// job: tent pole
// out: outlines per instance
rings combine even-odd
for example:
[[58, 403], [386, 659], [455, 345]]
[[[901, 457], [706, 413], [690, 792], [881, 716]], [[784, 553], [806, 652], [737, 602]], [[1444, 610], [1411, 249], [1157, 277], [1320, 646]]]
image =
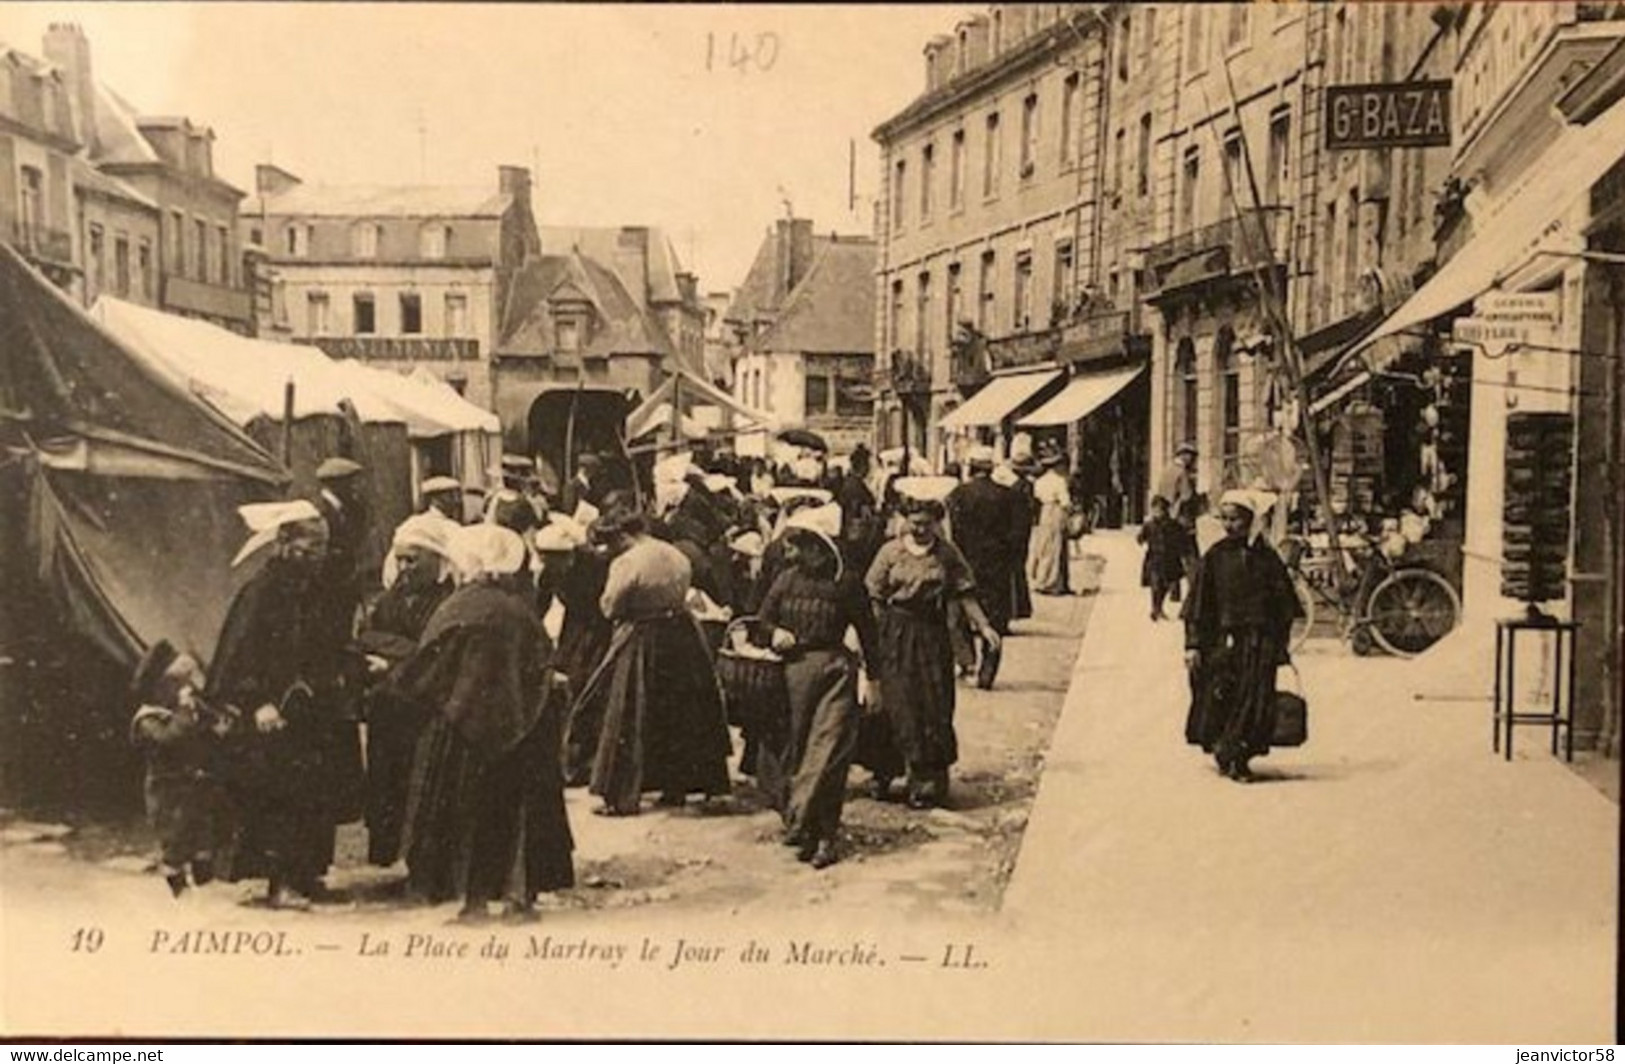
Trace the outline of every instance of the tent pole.
[[563, 476], [568, 483], [575, 477], [574, 435], [579, 403], [585, 382], [578, 378], [578, 385], [573, 394], [568, 413], [565, 434], [564, 463]]
[[291, 463], [295, 398], [295, 383], [291, 377], [285, 382], [281, 447], [281, 458], [283, 466], [291, 468]]
[[672, 412], [671, 431], [674, 444], [681, 445], [684, 439], [682, 424], [681, 395], [681, 384], [682, 376], [680, 368], [672, 377], [672, 393], [671, 400]]

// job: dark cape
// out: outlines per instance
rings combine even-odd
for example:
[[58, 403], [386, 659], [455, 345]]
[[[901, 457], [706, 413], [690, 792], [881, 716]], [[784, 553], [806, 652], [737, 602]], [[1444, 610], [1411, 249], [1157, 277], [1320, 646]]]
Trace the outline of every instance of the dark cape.
[[[335, 742], [344, 723], [337, 693], [340, 648], [331, 643], [331, 615], [315, 584], [283, 559], [273, 558], [240, 589], [229, 610], [210, 670], [208, 698], [215, 704], [238, 707], [245, 717], [245, 735], [235, 747], [229, 774], [240, 817], [239, 830], [221, 870], [230, 879], [273, 876], [302, 891], [311, 891], [333, 860], [334, 830], [341, 814], [334, 798], [355, 788], [349, 755]], [[253, 712], [265, 703], [280, 706], [288, 726], [266, 735], [253, 730]]]
[[1229, 762], [1268, 753], [1274, 723], [1273, 709], [1276, 669], [1287, 662], [1291, 623], [1301, 608], [1284, 564], [1271, 546], [1227, 538], [1216, 545], [1200, 560], [1185, 607], [1186, 649], [1199, 651], [1199, 666], [1191, 674], [1192, 701], [1185, 729], [1186, 741]]
[[[433, 710], [405, 697], [387, 683], [387, 675], [369, 691], [364, 703], [364, 716], [367, 723], [366, 822], [368, 830], [368, 853], [370, 862], [387, 867], [400, 857], [400, 841], [416, 743]], [[392, 671], [415, 652], [428, 621], [453, 590], [447, 581], [421, 589], [409, 589], [403, 581], [384, 591], [374, 602], [357, 641], [362, 651], [388, 660]]]
[[1011, 619], [1016, 612], [1014, 568], [1023, 552], [1021, 545], [1028, 536], [1030, 511], [1019, 493], [979, 475], [957, 487], [948, 495], [946, 503], [953, 539], [974, 573], [978, 600], [992, 627], [1002, 635], [1009, 633]]
[[419, 739], [409, 792], [402, 843], [413, 891], [434, 902], [461, 895], [470, 905], [503, 898], [527, 904], [539, 893], [573, 885], [572, 838], [566, 814], [558, 759], [561, 703], [549, 681], [550, 646], [528, 602], [518, 594], [484, 583], [460, 587], [435, 611], [424, 632], [420, 648], [392, 677], [392, 686], [406, 698], [432, 709], [434, 714]]

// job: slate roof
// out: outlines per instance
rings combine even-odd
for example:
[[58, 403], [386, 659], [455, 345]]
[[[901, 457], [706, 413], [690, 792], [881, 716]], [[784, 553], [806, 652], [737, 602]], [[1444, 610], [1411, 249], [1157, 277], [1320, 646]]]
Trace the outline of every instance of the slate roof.
[[622, 238], [625, 229], [618, 227], [543, 226], [537, 227], [543, 255], [569, 255], [574, 251], [615, 271], [626, 290], [643, 306], [645, 300], [654, 303], [682, 302], [682, 294], [676, 278], [682, 267], [669, 239], [660, 227], [648, 227], [647, 295], [645, 295], [645, 269], [642, 248]]
[[275, 196], [265, 196], [265, 211], [274, 215], [310, 217], [501, 218], [512, 202], [512, 196], [483, 187], [415, 185], [361, 186], [331, 186], [299, 184]]
[[73, 182], [76, 187], [85, 188], [99, 193], [104, 196], [140, 205], [151, 210], [158, 210], [158, 204], [143, 194], [117, 178], [101, 172], [82, 158], [76, 157], [71, 160]]
[[776, 269], [778, 233], [769, 234], [728, 313], [728, 321], [751, 322], [763, 317], [772, 323], [749, 343], [755, 350], [823, 354], [871, 353], [874, 348], [876, 243], [869, 237], [815, 235], [812, 263], [799, 283], [776, 305], [773, 277]]
[[566, 254], [545, 254], [531, 260], [516, 273], [504, 315], [499, 352], [505, 354], [557, 355], [548, 303], [550, 299], [576, 300], [585, 297], [597, 314], [590, 338], [577, 357], [602, 357], [638, 354], [664, 356], [674, 353], [669, 339], [651, 313], [636, 301], [614, 270], [582, 254], [573, 252]]

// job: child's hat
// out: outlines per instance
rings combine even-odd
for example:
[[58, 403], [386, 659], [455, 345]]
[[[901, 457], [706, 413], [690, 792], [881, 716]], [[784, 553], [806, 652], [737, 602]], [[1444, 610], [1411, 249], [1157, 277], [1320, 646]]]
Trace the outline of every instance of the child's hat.
[[160, 639], [147, 650], [136, 667], [130, 685], [130, 695], [134, 703], [138, 705], [151, 701], [157, 683], [180, 655], [168, 640]]

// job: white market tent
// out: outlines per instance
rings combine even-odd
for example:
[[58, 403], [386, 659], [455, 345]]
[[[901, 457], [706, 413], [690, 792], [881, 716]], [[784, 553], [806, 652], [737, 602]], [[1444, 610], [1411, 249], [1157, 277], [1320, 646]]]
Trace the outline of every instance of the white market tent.
[[92, 317], [147, 362], [242, 426], [260, 417], [282, 420], [287, 383], [294, 383], [294, 419], [338, 413], [341, 401], [349, 400], [364, 423], [402, 422], [413, 445], [414, 482], [419, 481], [424, 449], [450, 444], [451, 473], [470, 483], [482, 483], [500, 456], [500, 427], [497, 415], [473, 405], [420, 367], [418, 374], [410, 377], [350, 360], [334, 360], [315, 347], [247, 338], [202, 321], [180, 317], [103, 296], [90, 311]]

